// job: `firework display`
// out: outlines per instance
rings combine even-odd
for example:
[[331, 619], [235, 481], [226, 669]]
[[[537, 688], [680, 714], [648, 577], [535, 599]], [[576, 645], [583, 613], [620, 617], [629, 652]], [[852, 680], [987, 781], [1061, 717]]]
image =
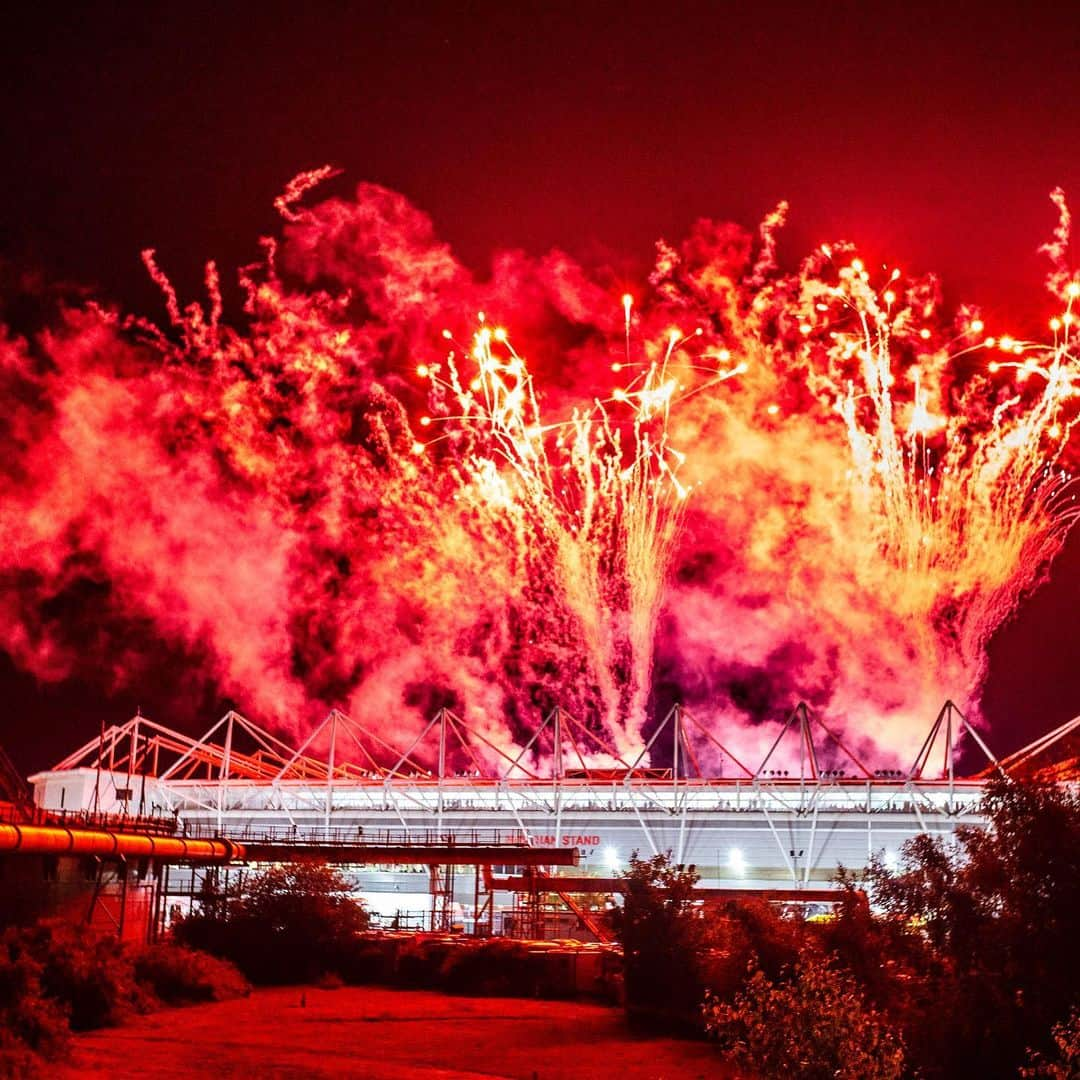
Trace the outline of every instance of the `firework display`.
[[43, 680], [92, 673], [113, 687], [151, 679], [151, 640], [181, 655], [194, 683], [207, 679], [270, 723], [300, 730], [335, 704], [366, 720], [415, 730], [443, 704], [463, 711], [493, 744], [512, 748], [557, 703], [624, 753], [637, 752], [658, 716], [677, 700], [747, 753], [768, 744], [776, 721], [799, 698], [878, 753], [904, 755], [947, 695], [976, 713], [988, 639], [1045, 572], [1076, 516], [1070, 436], [1077, 420], [1076, 279], [1067, 263], [1070, 220], [1058, 192], [1059, 227], [1045, 248], [1053, 307], [1046, 343], [1017, 339], [967, 306], [946, 310], [936, 280], [864, 263], [849, 245], [822, 246], [789, 273], [775, 257], [786, 206], [768, 216], [757, 235], [703, 219], [680, 245], [659, 242], [653, 274], [635, 286], [562, 254], [499, 253], [486, 276], [471, 274], [402, 195], [367, 184], [345, 199], [312, 192], [329, 169], [294, 179], [277, 203], [283, 230], [240, 275], [243, 310], [226, 321], [217, 267], [207, 267], [205, 301], [183, 305], [152, 252], [143, 256], [167, 303], [164, 327], [87, 301], [66, 302], [31, 332], [15, 327], [0, 339], [5, 414], [0, 425], [0, 647]]

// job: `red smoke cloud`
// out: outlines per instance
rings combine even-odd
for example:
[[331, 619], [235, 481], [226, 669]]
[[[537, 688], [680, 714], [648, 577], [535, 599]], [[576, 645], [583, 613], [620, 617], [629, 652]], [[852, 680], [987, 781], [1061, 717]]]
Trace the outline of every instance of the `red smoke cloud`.
[[[1057, 347], [999, 341], [970, 308], [943, 314], [933, 281], [865, 271], [847, 248], [816, 253], [793, 275], [772, 262], [782, 207], [757, 235], [703, 220], [679, 247], [660, 243], [656, 269], [628, 321], [610, 275], [561, 255], [497, 254], [489, 278], [476, 280], [404, 197], [370, 184], [302, 210], [298, 202], [325, 171], [301, 176], [278, 203], [286, 223], [259, 263], [242, 272], [247, 309], [234, 326], [223, 322], [215, 268], [208, 269], [206, 301], [183, 308], [149, 254], [147, 264], [165, 291], [170, 324], [162, 330], [91, 303], [69, 305], [44, 331], [0, 340], [3, 463], [0, 472], [0, 646], [43, 680], [101, 667], [112, 685], [148, 678], [139, 637], [160, 637], [260, 718], [301, 730], [333, 704], [404, 738], [443, 703], [463, 710], [497, 744], [519, 743], [543, 710], [560, 703], [623, 750], [639, 746], [653, 714], [678, 698], [750, 757], [782, 712], [801, 696], [864, 745], [905, 756], [946, 695], [976, 708], [988, 636], [1045, 570], [1071, 522], [1071, 492], [1060, 464], [1075, 417], [1071, 320], [1059, 325]], [[1065, 218], [1049, 252], [1063, 316], [1074, 301]], [[479, 312], [510, 336], [470, 341]]]

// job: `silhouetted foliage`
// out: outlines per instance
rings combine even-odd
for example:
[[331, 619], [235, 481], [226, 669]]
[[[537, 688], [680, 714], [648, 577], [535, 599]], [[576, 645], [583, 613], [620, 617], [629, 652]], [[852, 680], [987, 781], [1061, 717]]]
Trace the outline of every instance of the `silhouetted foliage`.
[[32, 927], [10, 932], [16, 949], [23, 951], [40, 965], [40, 980], [43, 993], [62, 1007], [72, 1031], [83, 1031], [116, 1024], [149, 1005], [136, 982], [131, 957], [127, 948], [115, 938], [94, 933], [87, 928], [56, 921], [42, 921]]
[[751, 960], [770, 978], [776, 979], [797, 960], [805, 939], [805, 927], [801, 920], [782, 915], [775, 906], [760, 898], [739, 897], [710, 908], [706, 916], [710, 925], [710, 942], [714, 951], [721, 951], [732, 957], [738, 957], [744, 969]]
[[50, 1075], [46, 1064], [62, 1055], [72, 1030], [85, 1030], [117, 1024], [136, 1012], [148, 1011], [160, 1002], [175, 1003], [222, 999], [248, 990], [236, 969], [213, 957], [171, 945], [133, 946], [81, 926], [46, 920], [29, 927], [8, 930], [0, 941], [0, 1077]]
[[626, 1009], [630, 1020], [641, 1027], [702, 1034], [701, 1003], [707, 990], [729, 1000], [745, 985], [749, 971], [760, 968], [774, 978], [796, 961], [805, 935], [801, 922], [782, 916], [764, 900], [740, 897], [706, 906], [693, 893], [699, 878], [695, 868], [674, 865], [668, 856], [658, 855], [646, 860], [634, 854], [624, 876], [624, 903], [612, 913], [613, 926], [623, 948]]
[[781, 916], [766, 903], [737, 900], [705, 909], [693, 899], [697, 873], [661, 858], [633, 859], [626, 877], [626, 903], [614, 920], [624, 946], [627, 1008], [632, 1017], [684, 1028], [689, 999], [710, 990], [704, 1018], [723, 1043], [760, 1075], [899, 1077], [904, 1059], [911, 1074], [926, 1078], [1007, 1077], [1026, 1067], [1029, 1076], [1080, 1077], [1080, 1039], [1076, 1009], [1080, 996], [1080, 795], [1060, 786], [998, 779], [988, 783], [984, 802], [990, 828], [962, 827], [949, 837], [918, 836], [904, 846], [900, 871], [872, 862], [865, 884], [875, 908], [850, 875], [841, 874], [842, 894], [833, 918], [815, 926]]
[[[1080, 797], [1057, 785], [999, 780], [989, 783], [985, 804], [991, 828], [962, 827], [953, 842], [921, 834], [905, 845], [901, 870], [892, 874], [879, 863], [872, 866], [867, 880], [883, 915], [864, 937], [863, 956], [881, 955], [882, 938], [888, 938], [889, 956], [898, 969], [892, 980], [892, 1011], [907, 1031], [911, 1053], [927, 1076], [984, 1075], [1015, 1075], [1029, 1047], [1048, 1049], [1052, 1023], [1069, 1014], [1080, 988]], [[853, 933], [852, 913], [842, 912], [835, 934]], [[869, 989], [876, 981], [864, 962], [858, 973]], [[848, 967], [858, 969], [849, 949]]]
[[638, 1026], [676, 1030], [700, 1030], [700, 1003], [705, 992], [704, 975], [711, 936], [702, 908], [695, 904], [693, 892], [699, 877], [694, 866], [675, 865], [663, 854], [641, 860], [635, 851], [623, 876], [624, 888], [623, 904], [612, 912], [612, 925], [623, 948], [626, 1008], [629, 1019]]
[[334, 868], [315, 863], [273, 867], [248, 882], [241, 893], [205, 904], [203, 912], [180, 922], [174, 930], [178, 941], [233, 961], [252, 982], [267, 984], [310, 981], [330, 971], [345, 975], [357, 946], [357, 935], [368, 927], [368, 914], [352, 896], [349, 884]]
[[170, 1005], [227, 1000], [250, 993], [250, 986], [234, 965], [220, 958], [171, 943], [148, 945], [135, 951], [133, 955], [134, 975], [137, 983], [158, 1000]]
[[436, 988], [440, 986], [443, 969], [457, 944], [447, 938], [415, 936], [402, 941], [398, 949], [396, 979], [402, 985], [413, 988]]
[[446, 955], [440, 974], [442, 987], [451, 992], [487, 996], [525, 996], [535, 993], [537, 986], [536, 965], [531, 964], [527, 946], [517, 941], [494, 938], [469, 947], [457, 948]]
[[58, 1002], [46, 996], [42, 983], [43, 964], [27, 950], [22, 931], [7, 931], [0, 942], [0, 1077], [16, 1077], [31, 1076], [43, 1070], [43, 1061], [57, 1059], [66, 1048], [70, 1034], [66, 1012]]
[[744, 986], [750, 972], [760, 968], [771, 978], [778, 978], [795, 963], [805, 938], [805, 928], [801, 921], [781, 915], [774, 906], [758, 898], [738, 897], [721, 903], [713, 903], [703, 911], [709, 947], [698, 961], [698, 974], [704, 988], [722, 1000], [731, 1000]]
[[915, 972], [921, 972], [925, 962], [929, 962], [931, 957], [921, 936], [911, 934], [903, 923], [894, 918], [881, 918], [873, 914], [866, 895], [846, 872], [841, 871], [840, 880], [842, 891], [832, 918], [814, 927], [814, 935], [824, 948], [855, 976], [870, 1001], [879, 1006], [895, 1004], [898, 979], [905, 979]]
[[1020, 1075], [1025, 1078], [1049, 1078], [1049, 1080], [1076, 1080], [1080, 1075], [1080, 1011], [1074, 1008], [1068, 1020], [1055, 1026], [1052, 1031], [1054, 1051], [1048, 1054], [1031, 1052], [1028, 1067], [1020, 1069]]
[[762, 1077], [796, 1077], [807, 1080], [897, 1080], [904, 1075], [904, 1053], [902, 1040], [883, 1015], [866, 1001], [855, 978], [807, 948], [793, 967], [775, 981], [759, 968], [729, 1003], [710, 994], [702, 1009], [706, 1029], [739, 1065]]

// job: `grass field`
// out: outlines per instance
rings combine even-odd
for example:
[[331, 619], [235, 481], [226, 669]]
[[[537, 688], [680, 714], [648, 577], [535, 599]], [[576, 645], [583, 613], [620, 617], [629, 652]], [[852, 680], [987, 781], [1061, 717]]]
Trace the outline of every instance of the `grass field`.
[[576, 1002], [446, 996], [432, 992], [366, 988], [318, 989], [285, 988], [258, 991], [247, 999], [162, 1011], [121, 1026], [75, 1037], [70, 1065], [54, 1074], [66, 1078], [139, 1076], [148, 1080], [194, 1076], [304, 1078], [357, 1077], [385, 1080], [469, 1078], [516, 1078], [542, 1080], [613, 1077], [622, 1080], [657, 1080], [661, 1078], [735, 1077], [708, 1044], [689, 1041], [637, 1038], [628, 1032], [620, 1009]]

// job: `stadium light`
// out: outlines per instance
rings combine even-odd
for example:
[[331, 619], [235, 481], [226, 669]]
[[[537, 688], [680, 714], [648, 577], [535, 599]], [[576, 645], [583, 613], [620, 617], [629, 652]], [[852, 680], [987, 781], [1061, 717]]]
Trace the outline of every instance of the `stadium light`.
[[740, 848], [732, 848], [729, 853], [728, 864], [733, 873], [740, 877], [745, 876], [746, 869], [744, 856]]

